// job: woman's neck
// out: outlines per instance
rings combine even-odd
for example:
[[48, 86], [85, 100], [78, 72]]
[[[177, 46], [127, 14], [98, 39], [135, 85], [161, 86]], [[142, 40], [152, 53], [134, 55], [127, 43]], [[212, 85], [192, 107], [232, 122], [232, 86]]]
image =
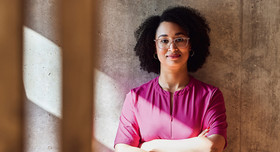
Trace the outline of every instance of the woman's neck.
[[165, 68], [161, 66], [160, 74], [159, 79], [159, 84], [162, 88], [163, 89], [172, 93], [173, 93], [176, 91], [183, 89], [189, 82], [189, 78], [190, 80], [188, 73], [187, 67], [183, 67], [178, 69], [175, 69]]

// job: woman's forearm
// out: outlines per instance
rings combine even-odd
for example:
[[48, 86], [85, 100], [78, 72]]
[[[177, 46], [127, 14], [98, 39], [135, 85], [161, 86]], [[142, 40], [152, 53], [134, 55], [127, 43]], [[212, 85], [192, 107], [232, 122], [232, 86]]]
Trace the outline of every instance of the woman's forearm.
[[150, 141], [143, 144], [141, 148], [147, 151], [166, 152], [222, 152], [224, 147], [224, 141], [223, 137], [218, 135], [214, 135], [214, 136], [207, 138], [209, 137], [196, 137], [187, 139], [177, 140], [167, 140], [159, 139]]
[[148, 152], [144, 150], [137, 147], [135, 147], [125, 144], [117, 144], [115, 147], [115, 152]]
[[154, 150], [152, 151], [165, 152], [205, 152], [209, 149], [211, 148], [212, 143], [204, 137], [196, 137], [192, 138], [179, 140], [169, 140], [159, 139], [148, 142], [143, 144], [142, 149], [149, 151]]

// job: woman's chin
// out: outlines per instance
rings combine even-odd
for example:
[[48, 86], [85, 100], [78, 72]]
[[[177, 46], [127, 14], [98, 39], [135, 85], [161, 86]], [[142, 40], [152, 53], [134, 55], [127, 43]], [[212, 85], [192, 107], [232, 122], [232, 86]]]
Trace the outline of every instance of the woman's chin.
[[172, 69], [181, 69], [183, 67], [187, 67], [187, 63], [185, 62], [179, 62], [175, 60], [171, 60], [173, 61], [168, 61], [167, 63], [163, 64], [160, 65], [165, 67], [163, 68]]

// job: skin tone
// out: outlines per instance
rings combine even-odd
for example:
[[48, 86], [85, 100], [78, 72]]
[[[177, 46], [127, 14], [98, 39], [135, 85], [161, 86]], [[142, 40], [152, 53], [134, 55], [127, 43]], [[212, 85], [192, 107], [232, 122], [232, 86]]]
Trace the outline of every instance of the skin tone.
[[[142, 144], [141, 148], [134, 147], [124, 144], [117, 144], [115, 147], [115, 152], [222, 152], [225, 144], [225, 140], [223, 136], [216, 134], [210, 136], [206, 136], [209, 131], [210, 130], [206, 129], [197, 137], [187, 139], [177, 140], [172, 140], [156, 139]], [[178, 48], [172, 42], [168, 49], [162, 49], [157, 46], [156, 53], [161, 64], [160, 67], [159, 85], [165, 90], [171, 92], [171, 106], [173, 103], [173, 96], [174, 92], [183, 89], [189, 82], [189, 77], [187, 67], [187, 62], [189, 58], [189, 54], [191, 47], [190, 45], [184, 48]], [[170, 22], [162, 22], [159, 26], [156, 33], [156, 39], [161, 38], [165, 38], [173, 40], [179, 37], [187, 37], [186, 32], [178, 25], [174, 23]], [[169, 113], [172, 113], [171, 109]]]
[[[189, 45], [185, 48], [177, 48], [175, 44], [171, 43], [169, 47], [169, 49], [162, 49], [157, 46], [157, 48], [156, 53], [161, 64], [160, 69], [159, 84], [162, 88], [163, 89], [170, 92], [171, 94], [171, 105], [173, 105], [173, 96], [174, 92], [183, 89], [188, 84], [189, 80], [189, 78], [187, 68], [187, 64], [186, 64], [189, 57], [190, 45]], [[162, 22], [158, 28], [156, 34], [156, 39], [158, 39], [167, 38], [165, 39], [171, 38], [173, 39], [181, 37], [187, 37], [186, 33], [181, 27], [176, 24], [169, 22]], [[172, 114], [171, 108], [172, 109], [174, 108], [170, 107], [170, 114]]]
[[[190, 45], [184, 48], [177, 48], [175, 44], [172, 42], [169, 47], [168, 49], [162, 49], [158, 47], [156, 53], [161, 64], [160, 69], [160, 78], [161, 82], [166, 82], [166, 89], [171, 92], [174, 92], [185, 86], [188, 82], [189, 79], [187, 69], [187, 64], [186, 64], [189, 57], [189, 55]], [[163, 31], [172, 28], [172, 24], [168, 24], [171, 22], [164, 22], [159, 26], [157, 34], [158, 33], [163, 33]], [[168, 35], [172, 35], [172, 39], [180, 37], [188, 37], [182, 32], [176, 32], [177, 30], [171, 30], [167, 33], [173, 33]], [[161, 34], [156, 38], [164, 38], [168, 39], [170, 37], [166, 34]], [[178, 27], [177, 26], [178, 30], [179, 31], [180, 27]], [[184, 72], [185, 73], [180, 73], [180, 72]]]

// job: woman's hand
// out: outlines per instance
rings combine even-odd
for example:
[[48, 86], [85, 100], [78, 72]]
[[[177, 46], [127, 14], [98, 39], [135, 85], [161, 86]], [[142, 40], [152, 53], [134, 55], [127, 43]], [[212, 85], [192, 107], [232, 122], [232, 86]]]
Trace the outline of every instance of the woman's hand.
[[207, 136], [209, 132], [210, 128], [208, 128], [204, 130], [196, 137], [187, 139], [179, 140], [173, 140], [157, 139], [146, 142], [145, 142], [141, 145], [141, 149], [142, 149], [148, 152], [165, 152], [184, 151], [188, 151], [186, 152], [193, 151], [213, 151], [214, 149], [218, 149], [215, 151], [220, 152], [222, 152], [224, 145], [224, 139], [223, 137], [219, 135], [215, 135]]
[[158, 146], [157, 143], [158, 145], [157, 140], [157, 139], [153, 140], [150, 141], [146, 142], [145, 142], [141, 145], [141, 149], [142, 149], [149, 152], [156, 152], [155, 147], [156, 146]]
[[[141, 149], [142, 149], [148, 152], [163, 152], [165, 150], [167, 150], [169, 152], [167, 149], [162, 148], [162, 147], [166, 147], [166, 146], [171, 143], [169, 143], [168, 140], [156, 139], [152, 140], [147, 142], [145, 142], [141, 145]], [[197, 144], [198, 143], [202, 146], [203, 143], [207, 143], [208, 146], [210, 143], [208, 139], [207, 140], [207, 136], [210, 130], [208, 127], [207, 129], [203, 130], [197, 137], [196, 142], [193, 143], [193, 144]], [[174, 142], [173, 144], [177, 144], [178, 143]], [[200, 139], [201, 140], [197, 140], [197, 139]], [[201, 142], [197, 142], [197, 141], [199, 141]], [[193, 139], [195, 139], [194, 137]], [[176, 140], [172, 140], [174, 141]], [[159, 150], [160, 148], [160, 151]]]
[[209, 134], [210, 129], [208, 128], [204, 130], [197, 136], [200, 137], [207, 137], [208, 132]]

